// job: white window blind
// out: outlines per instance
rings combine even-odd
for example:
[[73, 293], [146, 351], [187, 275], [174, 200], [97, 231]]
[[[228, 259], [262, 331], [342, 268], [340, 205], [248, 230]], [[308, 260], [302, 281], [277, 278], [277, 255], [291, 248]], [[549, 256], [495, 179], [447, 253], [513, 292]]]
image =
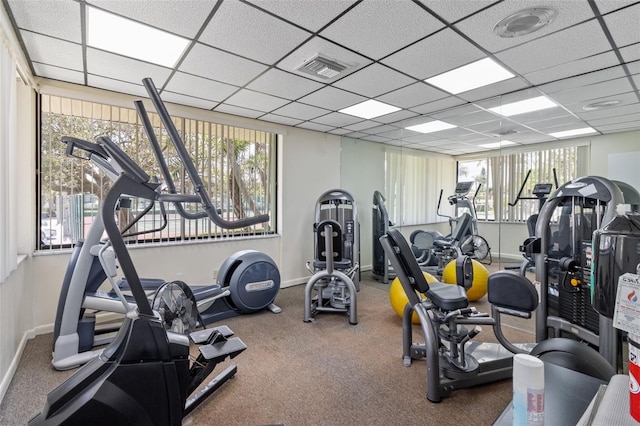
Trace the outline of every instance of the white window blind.
[[16, 82], [17, 76], [15, 60], [3, 40], [0, 44], [0, 281], [4, 280], [17, 266], [17, 214], [16, 210], [17, 192], [16, 171], [17, 149], [17, 93]]

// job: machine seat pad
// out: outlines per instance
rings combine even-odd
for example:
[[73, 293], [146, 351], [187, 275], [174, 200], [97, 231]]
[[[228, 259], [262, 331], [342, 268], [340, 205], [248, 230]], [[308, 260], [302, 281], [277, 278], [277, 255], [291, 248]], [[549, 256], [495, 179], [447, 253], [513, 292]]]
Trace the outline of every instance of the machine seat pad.
[[425, 294], [432, 303], [443, 311], [451, 311], [468, 307], [469, 303], [465, 289], [461, 286], [450, 284], [446, 284], [438, 282], [429, 283], [429, 289]]
[[[339, 260], [334, 260], [333, 264], [335, 269], [340, 270], [345, 270], [349, 269], [352, 265], [351, 260], [347, 259], [343, 259]], [[327, 269], [327, 262], [325, 261], [314, 260], [314, 268], [317, 270], [323, 270]]]
[[537, 308], [539, 297], [534, 285], [525, 277], [513, 271], [501, 270], [490, 275], [488, 279], [488, 301], [493, 305], [501, 308], [505, 308], [523, 312], [532, 312]]

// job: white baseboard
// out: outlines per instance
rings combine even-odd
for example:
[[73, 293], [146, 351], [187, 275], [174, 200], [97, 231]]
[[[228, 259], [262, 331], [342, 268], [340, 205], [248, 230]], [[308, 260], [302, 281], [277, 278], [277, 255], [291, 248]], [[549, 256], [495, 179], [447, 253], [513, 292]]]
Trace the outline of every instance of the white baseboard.
[[22, 355], [26, 346], [27, 341], [35, 337], [36, 335], [35, 329], [27, 331], [24, 333], [12, 360], [6, 373], [2, 379], [2, 382], [0, 382], [0, 401], [1, 403], [9, 387], [14, 376], [20, 361]]

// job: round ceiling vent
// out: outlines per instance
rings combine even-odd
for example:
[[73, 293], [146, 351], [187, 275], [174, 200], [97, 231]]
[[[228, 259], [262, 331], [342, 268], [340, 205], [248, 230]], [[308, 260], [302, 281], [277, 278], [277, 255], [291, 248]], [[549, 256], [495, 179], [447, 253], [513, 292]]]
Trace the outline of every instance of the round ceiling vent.
[[602, 101], [593, 103], [583, 106], [583, 110], [588, 111], [598, 110], [613, 107], [618, 105], [622, 102], [619, 100], [605, 100], [607, 101]]
[[501, 37], [509, 38], [522, 36], [539, 30], [553, 21], [556, 15], [556, 11], [554, 9], [543, 7], [527, 9], [517, 12], [503, 19], [496, 24], [494, 28], [494, 33]]

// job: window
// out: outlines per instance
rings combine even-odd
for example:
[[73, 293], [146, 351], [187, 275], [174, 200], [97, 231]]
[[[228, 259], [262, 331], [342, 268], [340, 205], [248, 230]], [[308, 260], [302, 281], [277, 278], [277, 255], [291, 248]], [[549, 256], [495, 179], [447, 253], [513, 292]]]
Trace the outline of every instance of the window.
[[[540, 204], [533, 191], [535, 185], [541, 183], [551, 183], [556, 190], [554, 172], [559, 185], [586, 174], [588, 150], [587, 146], [574, 146], [545, 150], [501, 155], [485, 158], [471, 160], [459, 161], [458, 166], [458, 181], [473, 181], [482, 186], [478, 193], [476, 200], [477, 215], [479, 219], [523, 222], [531, 215], [538, 212]], [[520, 196], [533, 199], [520, 200], [513, 206], [508, 205], [515, 202], [519, 191], [528, 175], [529, 176]]]
[[[41, 248], [57, 248], [72, 245], [86, 235], [101, 202], [111, 185], [112, 181], [88, 161], [67, 157], [61, 136], [71, 136], [94, 142], [98, 136], [109, 136], [150, 175], [162, 178], [150, 143], [134, 108], [125, 108], [49, 95], [41, 95], [41, 110], [39, 176], [40, 225], [38, 230]], [[201, 176], [214, 204], [226, 221], [265, 213], [270, 215], [271, 222], [237, 230], [221, 229], [207, 219], [188, 220], [179, 215], [172, 206], [166, 206], [166, 222], [158, 203], [130, 231], [140, 234], [128, 242], [175, 241], [269, 234], [275, 221], [276, 134], [186, 118], [173, 117], [174, 122]], [[148, 113], [178, 192], [193, 193], [190, 181], [156, 113]], [[124, 204], [118, 213], [118, 222], [122, 228], [150, 204], [147, 200], [132, 199], [130, 205]], [[198, 205], [185, 205], [187, 211], [196, 212]]]
[[411, 153], [407, 151], [387, 151], [385, 160], [386, 166], [385, 202], [387, 207], [390, 221], [399, 226], [426, 224], [446, 220], [437, 216], [438, 195], [443, 186], [443, 182], [450, 182], [455, 175], [455, 161], [434, 155], [428, 156], [422, 153]]

